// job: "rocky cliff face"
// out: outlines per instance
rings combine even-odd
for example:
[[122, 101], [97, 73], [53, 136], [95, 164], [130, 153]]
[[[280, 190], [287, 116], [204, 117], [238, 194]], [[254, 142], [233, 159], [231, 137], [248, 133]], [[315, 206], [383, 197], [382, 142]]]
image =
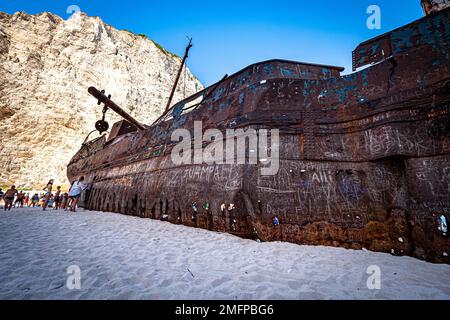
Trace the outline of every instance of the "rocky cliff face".
[[[162, 113], [181, 62], [180, 58], [166, 51], [147, 37], [116, 29], [106, 24], [98, 17], [89, 17], [81, 13], [76, 14], [66, 21], [58, 16], [48, 13], [33, 15], [18, 13], [11, 15], [0, 12], [0, 186], [12, 183], [24, 187], [42, 186], [52, 177], [60, 184], [67, 183], [66, 166], [89, 132], [93, 130], [95, 122], [101, 118], [101, 109], [87, 92], [89, 86], [105, 89], [116, 102], [142, 123], [149, 124]], [[186, 69], [182, 74], [173, 102], [177, 101], [202, 89], [202, 84]], [[119, 118], [109, 111], [107, 121], [111, 124]]]

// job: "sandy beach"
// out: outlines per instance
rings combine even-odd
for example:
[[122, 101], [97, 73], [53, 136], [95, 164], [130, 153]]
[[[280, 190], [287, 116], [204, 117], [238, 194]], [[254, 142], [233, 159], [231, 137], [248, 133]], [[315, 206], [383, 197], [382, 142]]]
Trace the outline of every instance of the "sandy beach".
[[[232, 300], [255, 299], [450, 299], [450, 266], [433, 264], [408, 257], [396, 257], [388, 254], [321, 247], [302, 246], [286, 243], [260, 243], [220, 233], [174, 225], [168, 223], [108, 213], [81, 211], [75, 214], [37, 209], [14, 209], [8, 213], [0, 211], [0, 299], [228, 299]], [[381, 271], [381, 290], [369, 290], [367, 280], [370, 276], [367, 272], [368, 266], [378, 266]], [[67, 287], [68, 271], [69, 266], [79, 266], [81, 288], [72, 290]]]

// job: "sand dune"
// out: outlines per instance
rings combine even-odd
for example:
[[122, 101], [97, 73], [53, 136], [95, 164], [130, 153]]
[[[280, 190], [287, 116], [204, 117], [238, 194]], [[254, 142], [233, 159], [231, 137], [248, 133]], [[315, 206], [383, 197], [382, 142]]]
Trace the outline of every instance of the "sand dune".
[[[259, 243], [224, 234], [174, 225], [168, 223], [107, 213], [81, 211], [74, 215], [62, 212], [43, 212], [39, 209], [16, 209], [8, 213], [0, 212], [0, 299], [232, 299], [450, 299], [450, 266], [430, 264], [410, 257], [395, 257], [387, 254], [322, 247], [301, 246], [285, 243]], [[369, 290], [367, 286], [367, 268], [372, 265], [380, 266], [381, 272], [381, 290]], [[67, 268], [73, 265], [79, 266], [81, 271], [81, 290], [69, 290], [66, 284], [68, 279]]]

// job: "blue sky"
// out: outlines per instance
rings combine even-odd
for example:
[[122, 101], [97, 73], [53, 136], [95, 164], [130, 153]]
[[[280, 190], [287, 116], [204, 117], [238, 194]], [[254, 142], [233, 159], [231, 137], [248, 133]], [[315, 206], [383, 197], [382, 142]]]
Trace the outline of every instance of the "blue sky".
[[[255, 1], [251, 0], [234, 1], [172, 0], [120, 0], [0, 0], [0, 11], [11, 13], [21, 10], [31, 14], [47, 11], [57, 14], [66, 19], [71, 15], [66, 12], [69, 6], [76, 5], [89, 15], [99, 16], [107, 23], [119, 29], [125, 29], [141, 34], [145, 34], [170, 51], [182, 56], [187, 42], [186, 36], [192, 36], [195, 42], [188, 61], [189, 68], [205, 85], [209, 85], [221, 79], [225, 73], [231, 74], [255, 62], [276, 58], [342, 66], [346, 68], [346, 72], [351, 72], [351, 51], [361, 42], [423, 17], [419, 0], [343, 0], [339, 1], [323, 0], [316, 1], [290, 0]], [[381, 9], [381, 30], [369, 30], [365, 24], [369, 16], [366, 12], [368, 5], [377, 4]]]

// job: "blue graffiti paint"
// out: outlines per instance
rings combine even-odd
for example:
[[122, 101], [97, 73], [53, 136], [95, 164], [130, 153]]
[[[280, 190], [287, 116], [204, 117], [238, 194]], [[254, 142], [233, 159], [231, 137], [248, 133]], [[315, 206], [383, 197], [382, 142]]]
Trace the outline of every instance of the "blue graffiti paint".
[[250, 91], [254, 94], [256, 94], [257, 88], [258, 88], [258, 84], [253, 84], [249, 86]]
[[273, 65], [269, 64], [265, 64], [263, 67], [263, 69], [266, 75], [271, 76], [273, 73], [273, 69], [274, 71]]
[[221, 87], [217, 88], [213, 95], [213, 101], [216, 101], [221, 98], [223, 94], [225, 91], [225, 89]]
[[358, 181], [351, 179], [344, 178], [344, 179], [338, 182], [338, 188], [341, 193], [342, 194], [350, 198], [356, 198], [366, 193], [367, 189], [361, 185]]
[[357, 62], [357, 64], [361, 64], [360, 65], [364, 64], [367, 58], [367, 52], [366, 48], [361, 48], [357, 53], [360, 57], [360, 58]]
[[329, 106], [331, 107], [325, 107], [321, 109], [324, 111], [336, 111], [338, 108], [338, 106]]
[[324, 80], [328, 79], [332, 77], [331, 72], [331, 70], [327, 68], [322, 68], [322, 80]]
[[325, 98], [327, 96], [328, 92], [328, 90], [324, 89], [323, 89], [320, 94], [319, 97]]
[[368, 69], [363, 69], [365, 70], [362, 70], [360, 74], [361, 76], [362, 82], [364, 86], [368, 86], [369, 85], [368, 74]]
[[299, 78], [302, 79], [308, 79], [313, 78], [313, 74], [310, 72], [305, 70], [301, 70], [299, 74]]
[[318, 94], [318, 89], [319, 91], [322, 85], [322, 80], [305, 80], [308, 81], [310, 85], [308, 93], [312, 95], [317, 96]]
[[245, 93], [241, 93], [239, 96], [239, 105], [242, 105], [244, 102], [245, 97]]
[[336, 92], [337, 95], [339, 100], [339, 103], [344, 104], [347, 102], [348, 102], [348, 94], [353, 92], [357, 90], [358, 89], [358, 85], [354, 84], [354, 85], [345, 86], [337, 89]]
[[173, 110], [172, 113], [172, 117], [175, 118], [179, 117], [182, 113], [185, 106], [185, 104], [183, 103], [179, 103], [181, 104], [176, 105]]
[[227, 105], [227, 103], [223, 102], [221, 102], [218, 107], [219, 109], [219, 111], [224, 111], [226, 109]]
[[185, 124], [187, 120], [187, 116], [185, 115], [181, 115], [179, 118], [175, 119], [172, 125], [172, 128], [177, 128], [181, 127]]
[[377, 54], [378, 53], [380, 49], [380, 45], [378, 44], [373, 44], [371, 47], [370, 52], [371, 50], [370, 54], [373, 55]]
[[309, 81], [304, 81], [304, 83], [303, 96], [306, 97], [309, 95], [310, 83]]
[[245, 71], [237, 77], [236, 82], [240, 85], [242, 86], [243, 85], [247, 82], [250, 77], [250, 75], [249, 70], [247, 70]]
[[431, 20], [427, 20], [422, 22], [416, 26], [401, 29], [392, 33], [391, 38], [393, 46], [393, 52], [397, 54], [403, 52], [407, 49], [424, 44], [430, 45], [435, 50], [443, 50], [448, 51], [448, 41], [450, 37], [450, 23], [448, 17], [444, 18], [443, 16], [438, 15]]
[[394, 53], [399, 53], [408, 48], [410, 48], [413, 46], [412, 37], [416, 34], [413, 29], [407, 28], [405, 28], [393, 33], [392, 34], [392, 42], [394, 46]]
[[440, 59], [435, 59], [432, 64], [434, 66], [440, 66], [442, 62], [441, 61]]
[[287, 68], [280, 68], [280, 72], [282, 76], [291, 78], [296, 77], [296, 73], [292, 70]]

